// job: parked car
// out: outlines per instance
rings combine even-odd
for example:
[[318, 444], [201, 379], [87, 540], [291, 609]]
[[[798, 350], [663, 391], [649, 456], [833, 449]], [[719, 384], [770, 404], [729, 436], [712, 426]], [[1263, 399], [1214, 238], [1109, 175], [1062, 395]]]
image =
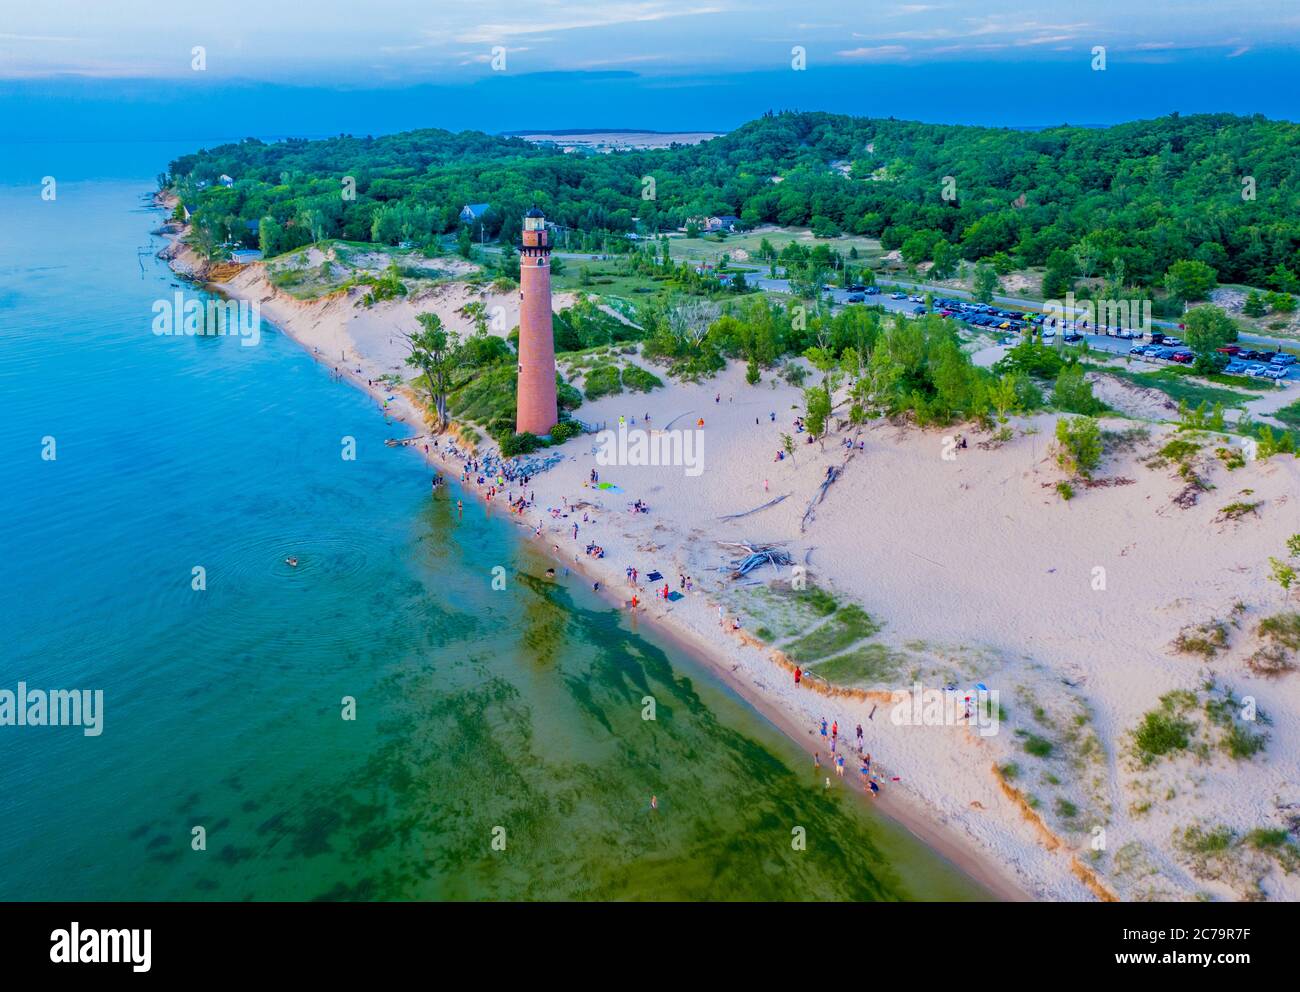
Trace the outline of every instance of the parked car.
[[880, 293], [880, 289], [875, 286], [868, 286], [865, 291], [866, 295], [877, 295]]
[[1237, 357], [1246, 360], [1253, 360], [1258, 358], [1260, 353], [1252, 349], [1243, 349], [1238, 352]]
[[1287, 376], [1287, 369], [1275, 366], [1271, 366], [1264, 371], [1263, 375], [1268, 378], [1275, 380], [1281, 380]]
[[923, 305], [919, 305], [914, 307], [912, 311], [914, 315], [919, 316], [926, 314], [926, 309]]
[[1246, 368], [1246, 374], [1257, 377], [1262, 376], [1266, 371], [1266, 367], [1261, 364], [1252, 364]]
[[1144, 356], [1148, 346], [1138, 345], [1129, 349], [1129, 354], [1131, 355]]
[[1278, 353], [1271, 351], [1259, 351], [1256, 356], [1259, 361], [1266, 363], [1271, 363]]
[[864, 285], [857, 284], [848, 286], [847, 289], [851, 292], [861, 293], [866, 291], [866, 287]]
[[1273, 359], [1271, 363], [1282, 366], [1289, 366], [1297, 363], [1297, 357], [1289, 353], [1278, 353]]
[[1239, 346], [1235, 345], [1227, 345], [1216, 349], [1217, 352], [1231, 356], [1237, 355], [1241, 350]]
[[1082, 340], [1082, 335], [1074, 331], [1067, 331], [1063, 333], [1063, 340], [1067, 343], [1074, 343]]
[[1150, 336], [1152, 345], [1161, 345], [1165, 339], [1163, 332], [1153, 331]]
[[1171, 360], [1183, 364], [1188, 364], [1192, 362], [1195, 356], [1192, 352], [1184, 350], [1176, 350], [1171, 357]]
[[1172, 359], [1175, 349], [1168, 347], [1160, 347], [1154, 351], [1154, 357], [1166, 360]]
[[1240, 374], [1244, 373], [1247, 367], [1246, 363], [1242, 361], [1234, 361], [1228, 363], [1224, 370], [1227, 374]]
[[890, 298], [896, 300], [901, 300], [906, 299], [906, 294], [901, 292], [897, 292], [890, 294]]
[[847, 302], [852, 303], [861, 303], [865, 301], [865, 296], [861, 293], [851, 293], [847, 298]]

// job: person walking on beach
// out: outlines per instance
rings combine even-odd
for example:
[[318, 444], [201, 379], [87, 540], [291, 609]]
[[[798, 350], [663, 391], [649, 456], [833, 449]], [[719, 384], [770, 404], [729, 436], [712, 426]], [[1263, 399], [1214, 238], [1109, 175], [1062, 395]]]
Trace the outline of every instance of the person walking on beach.
[[837, 738], [838, 734], [838, 725], [837, 721], [832, 723], [831, 733], [832, 739]]
[[842, 754], [836, 758], [836, 773], [838, 777], [843, 778], [844, 774], [844, 768], [845, 760]]
[[828, 735], [828, 725], [826, 719], [822, 718], [820, 726], [820, 735], [825, 739]]
[[797, 665], [794, 672], [794, 683], [797, 687], [801, 684], [802, 671], [801, 667]]

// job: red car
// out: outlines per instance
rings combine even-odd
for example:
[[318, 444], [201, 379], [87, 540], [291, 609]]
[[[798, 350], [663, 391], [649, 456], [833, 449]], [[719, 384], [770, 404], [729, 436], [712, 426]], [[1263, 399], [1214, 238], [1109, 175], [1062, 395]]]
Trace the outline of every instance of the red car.
[[1216, 352], [1231, 356], [1236, 355], [1241, 349], [1238, 345], [1229, 345], [1227, 346], [1216, 348]]

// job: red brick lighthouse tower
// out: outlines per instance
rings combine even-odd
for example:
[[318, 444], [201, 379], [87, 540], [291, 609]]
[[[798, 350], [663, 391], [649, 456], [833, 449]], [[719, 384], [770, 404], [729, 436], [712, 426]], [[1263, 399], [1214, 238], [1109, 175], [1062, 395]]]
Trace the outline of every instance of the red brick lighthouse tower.
[[521, 301], [517, 401], [517, 431], [547, 436], [558, 420], [550, 279], [550, 248], [543, 213], [534, 207], [528, 211], [523, 222], [520, 274]]

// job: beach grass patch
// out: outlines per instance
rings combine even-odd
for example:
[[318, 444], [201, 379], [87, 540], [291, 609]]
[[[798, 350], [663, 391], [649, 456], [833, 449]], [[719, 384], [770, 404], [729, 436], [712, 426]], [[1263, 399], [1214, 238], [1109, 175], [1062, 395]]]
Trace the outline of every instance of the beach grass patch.
[[1252, 732], [1243, 725], [1234, 721], [1227, 728], [1219, 744], [1221, 750], [1234, 760], [1247, 760], [1264, 751], [1267, 745], [1268, 734]]
[[1244, 453], [1239, 449], [1231, 449], [1224, 447], [1218, 447], [1215, 451], [1216, 456], [1220, 459], [1228, 471], [1232, 471], [1244, 467], [1245, 463]]
[[828, 616], [834, 613], [839, 607], [839, 603], [833, 595], [819, 587], [813, 586], [806, 589], [804, 598], [817, 613], [823, 616]]
[[1290, 427], [1295, 428], [1300, 428], [1300, 400], [1281, 408], [1275, 411], [1272, 415], [1278, 420]]
[[1258, 625], [1257, 630], [1260, 636], [1270, 638], [1292, 650], [1300, 650], [1300, 613], [1291, 612], [1278, 614], [1261, 620]]
[[880, 625], [858, 606], [850, 604], [841, 608], [825, 623], [789, 646], [788, 653], [802, 660], [817, 661], [844, 650], [857, 642], [873, 635], [880, 630]]
[[1182, 438], [1175, 438], [1166, 443], [1158, 452], [1158, 456], [1167, 460], [1181, 463], [1186, 462], [1194, 456], [1200, 449], [1200, 445]]
[[1195, 726], [1183, 717], [1189, 705], [1185, 697], [1191, 696], [1191, 705], [1195, 704], [1195, 696], [1180, 689], [1161, 697], [1161, 707], [1145, 714], [1133, 734], [1133, 747], [1135, 755], [1143, 765], [1149, 765], [1160, 758], [1188, 748]]
[[595, 400], [605, 396], [621, 394], [623, 390], [619, 368], [614, 365], [600, 365], [594, 367], [587, 372], [584, 382], [583, 392], [587, 400]]
[[1182, 371], [1168, 368], [1150, 372], [1137, 372], [1106, 366], [1105, 372], [1139, 386], [1153, 388], [1168, 395], [1174, 402], [1185, 401], [1193, 408], [1204, 402], [1210, 407], [1219, 402], [1225, 407], [1243, 407], [1252, 397], [1233, 390], [1201, 382]]
[[1235, 835], [1231, 828], [1224, 825], [1208, 829], [1193, 825], [1185, 829], [1178, 843], [1181, 848], [1189, 853], [1205, 856], [1212, 856], [1225, 853], [1232, 847]]
[[1026, 753], [1044, 759], [1050, 757], [1054, 749], [1053, 742], [1041, 736], [1030, 733], [1024, 738], [1023, 747]]
[[1228, 645], [1229, 634], [1227, 624], [1218, 618], [1199, 624], [1184, 627], [1175, 638], [1172, 645], [1178, 653], [1198, 655], [1204, 658], [1211, 658]]
[[622, 383], [628, 389], [635, 392], [647, 392], [663, 386], [662, 380], [650, 372], [638, 366], [628, 365], [622, 370]]
[[1262, 505], [1262, 501], [1247, 502], [1243, 501], [1235, 501], [1222, 507], [1216, 519], [1222, 521], [1230, 520], [1236, 521], [1250, 514], [1258, 515], [1258, 508]]
[[817, 663], [814, 667], [817, 674], [831, 684], [849, 687], [861, 687], [894, 680], [901, 666], [906, 660], [906, 656], [879, 643], [869, 643]]

